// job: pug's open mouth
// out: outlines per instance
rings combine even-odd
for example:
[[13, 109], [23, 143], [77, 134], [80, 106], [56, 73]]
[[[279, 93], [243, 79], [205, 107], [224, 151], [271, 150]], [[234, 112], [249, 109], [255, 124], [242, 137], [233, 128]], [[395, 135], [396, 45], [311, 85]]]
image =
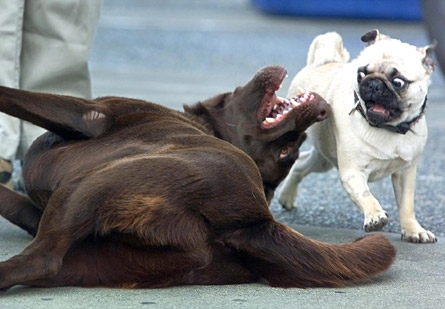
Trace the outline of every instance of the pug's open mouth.
[[373, 103], [370, 103], [366, 104], [367, 108], [367, 112], [368, 118], [374, 119], [377, 123], [380, 123], [385, 122], [390, 120], [391, 116], [391, 115], [390, 111], [383, 106], [379, 104]]
[[376, 124], [381, 124], [388, 123], [395, 120], [399, 118], [402, 112], [399, 107], [386, 106], [389, 104], [381, 104], [376, 102], [370, 101], [365, 101], [366, 111], [367, 116], [370, 121]]

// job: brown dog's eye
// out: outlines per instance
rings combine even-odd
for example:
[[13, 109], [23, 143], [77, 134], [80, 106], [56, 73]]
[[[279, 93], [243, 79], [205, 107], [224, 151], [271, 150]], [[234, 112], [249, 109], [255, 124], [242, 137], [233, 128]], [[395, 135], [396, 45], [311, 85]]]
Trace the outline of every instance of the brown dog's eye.
[[280, 152], [279, 159], [284, 159], [288, 157], [290, 155], [292, 148], [291, 146], [287, 146], [287, 147], [282, 148]]

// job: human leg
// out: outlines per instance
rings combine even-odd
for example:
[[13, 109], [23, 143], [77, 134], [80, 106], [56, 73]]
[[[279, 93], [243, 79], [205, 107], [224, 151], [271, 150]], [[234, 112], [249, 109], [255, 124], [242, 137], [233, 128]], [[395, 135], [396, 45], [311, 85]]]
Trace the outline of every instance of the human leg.
[[[51, 0], [34, 0], [26, 2], [25, 9], [23, 32], [23, 46], [21, 55], [20, 88], [33, 91], [69, 95], [86, 98], [91, 98], [91, 85], [88, 64], [88, 60], [101, 6], [101, 0], [87, 1], [69, 0], [65, 1]], [[21, 158], [34, 140], [45, 131], [30, 124], [23, 124], [21, 128], [21, 141], [18, 154]]]
[[422, 6], [424, 15], [424, 19], [429, 35], [432, 40], [436, 40], [438, 44], [435, 50], [438, 62], [443, 73], [445, 74], [445, 33], [443, 30], [445, 26], [444, 13], [445, 15], [445, 3], [441, 0], [422, 0]]
[[[19, 84], [20, 57], [22, 38], [21, 32], [23, 20], [24, 0], [11, 1], [5, 0], [0, 0], [0, 33], [2, 40], [2, 44], [0, 44], [0, 85], [17, 88]], [[9, 116], [0, 112], [0, 183], [12, 188], [14, 185], [12, 177], [12, 161], [15, 157], [19, 142], [20, 134], [20, 120]]]

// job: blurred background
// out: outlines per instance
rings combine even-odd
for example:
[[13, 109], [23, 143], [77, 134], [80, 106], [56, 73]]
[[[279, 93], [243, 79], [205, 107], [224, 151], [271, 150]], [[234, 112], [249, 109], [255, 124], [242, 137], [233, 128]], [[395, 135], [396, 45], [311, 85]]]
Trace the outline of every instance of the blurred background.
[[[304, 1], [226, 0], [222, 1], [202, 0], [105, 0], [92, 51], [90, 64], [94, 96], [115, 95], [144, 99], [180, 110], [184, 104], [191, 104], [222, 92], [230, 91], [248, 81], [260, 67], [271, 64], [280, 64], [287, 68], [289, 76], [284, 82], [280, 95], [285, 96], [292, 77], [305, 65], [307, 49], [315, 36], [328, 31], [336, 31], [343, 36], [345, 46], [353, 59], [364, 46], [359, 38], [370, 29], [378, 28], [381, 32], [418, 46], [423, 46], [431, 43], [422, 19], [420, 0], [382, 0]], [[445, 81], [438, 68], [433, 77], [429, 97], [429, 105], [427, 113], [430, 135], [426, 150], [419, 167], [416, 201], [416, 211], [419, 221], [438, 235], [444, 235], [445, 192], [443, 188], [445, 164], [445, 128], [442, 117], [445, 110]], [[361, 229], [363, 222], [363, 216], [347, 197], [338, 180], [336, 170], [323, 174], [313, 174], [306, 178], [301, 185], [298, 199], [299, 209], [285, 212], [274, 199], [271, 208], [278, 220], [290, 223]], [[389, 214], [390, 222], [385, 231], [399, 232], [396, 207], [390, 180], [371, 184], [371, 189]]]
[[[328, 0], [312, 1], [271, 1], [227, 0], [223, 1], [203, 0], [105, 0], [91, 56], [91, 65], [95, 95], [116, 94], [142, 98], [181, 108], [184, 103], [192, 103], [217, 93], [230, 90], [236, 86], [245, 83], [260, 67], [271, 64], [280, 64], [286, 67], [290, 77], [285, 82], [290, 83], [290, 79], [305, 65], [308, 46], [316, 35], [329, 31], [338, 31], [343, 37], [352, 58], [364, 47], [359, 36], [374, 28], [415, 45], [422, 46], [430, 43], [422, 22], [418, 19], [356, 19], [348, 17], [342, 19], [312, 16], [271, 15], [266, 9], [273, 9], [275, 4], [296, 3], [302, 9], [309, 4], [317, 4], [320, 8], [333, 6], [320, 6], [319, 3], [338, 3], [347, 8], [347, 3], [356, 3], [351, 9], [359, 7], [360, 0], [338, 1]], [[442, 76], [436, 73], [433, 88], [445, 85]], [[413, 3], [420, 15], [419, 0], [404, 0], [405, 6], [399, 10], [405, 10], [408, 3]], [[385, 0], [365, 1], [365, 3], [393, 3]], [[288, 91], [285, 83], [283, 89], [284, 94]], [[393, 12], [394, 16], [400, 16], [401, 12]]]

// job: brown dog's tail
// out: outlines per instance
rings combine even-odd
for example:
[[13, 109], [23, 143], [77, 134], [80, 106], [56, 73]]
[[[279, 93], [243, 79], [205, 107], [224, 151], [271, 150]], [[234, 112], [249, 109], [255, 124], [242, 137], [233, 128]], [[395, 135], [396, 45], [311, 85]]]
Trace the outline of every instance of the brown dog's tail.
[[336, 245], [315, 241], [308, 238], [280, 223], [272, 221], [237, 231], [226, 239], [227, 244], [237, 249], [248, 267], [260, 277], [266, 279], [271, 286], [282, 287], [334, 287], [343, 286], [368, 279], [372, 276], [387, 270], [393, 262], [396, 254], [395, 249], [387, 238], [381, 234], [374, 234], [358, 239], [352, 243]]

